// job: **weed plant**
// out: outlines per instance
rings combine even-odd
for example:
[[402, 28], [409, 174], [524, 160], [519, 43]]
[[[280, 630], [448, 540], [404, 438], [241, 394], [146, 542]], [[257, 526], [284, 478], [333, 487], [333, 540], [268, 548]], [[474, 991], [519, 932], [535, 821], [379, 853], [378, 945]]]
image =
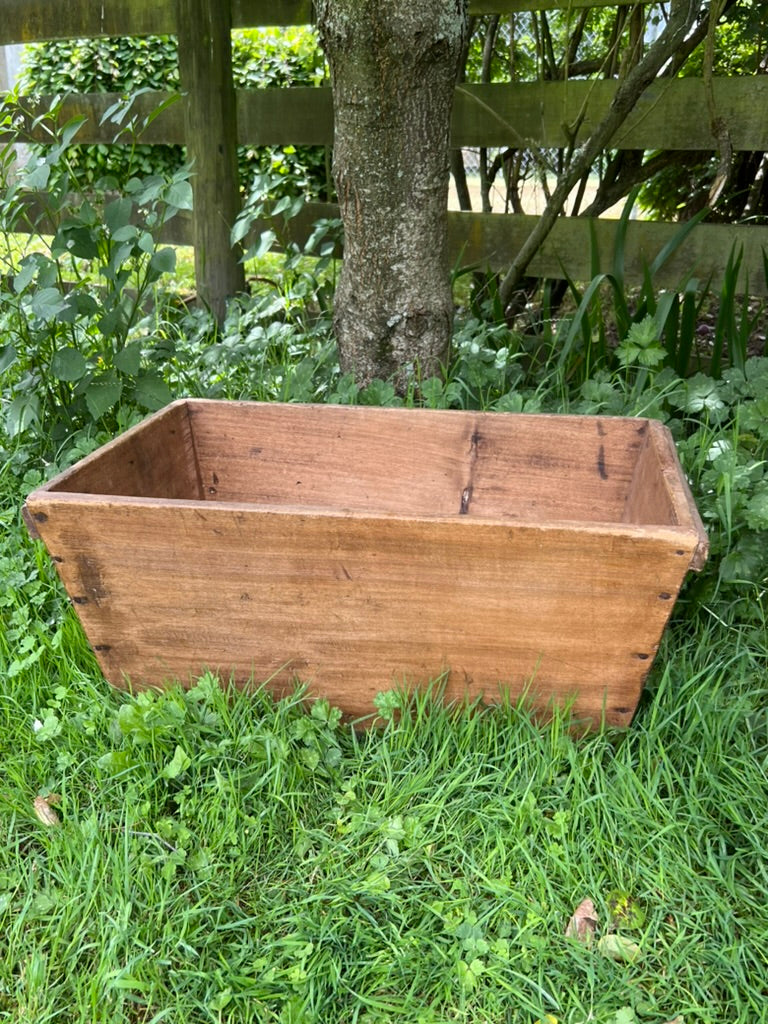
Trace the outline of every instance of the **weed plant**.
[[[578, 301], [574, 320], [530, 336], [470, 313], [457, 321], [451, 364], [439, 378], [416, 380], [406, 397], [381, 381], [362, 392], [339, 371], [331, 335], [332, 225], [320, 226], [310, 254], [289, 248], [282, 270], [232, 306], [224, 326], [168, 300], [143, 311], [133, 304], [124, 268], [150, 275], [158, 248], [123, 222], [101, 221], [78, 209], [56, 229], [64, 242], [40, 262], [6, 264], [12, 287], [2, 295], [5, 331], [0, 440], [0, 776], [0, 1021], [41, 1024], [250, 1022], [290, 1024], [519, 1024], [752, 1024], [765, 1016], [768, 919], [768, 672], [768, 358], [735, 358], [730, 324], [718, 373], [685, 373], [659, 308], [693, 317], [687, 285], [670, 301], [646, 286], [644, 308], [627, 308], [625, 328], [605, 350], [596, 306]], [[651, 415], [669, 424], [710, 535], [712, 555], [704, 573], [684, 588], [631, 729], [584, 734], [562, 709], [544, 724], [522, 706], [444, 707], [438, 678], [420, 692], [383, 689], [376, 728], [345, 722], [326, 702], [304, 703], [301, 689], [275, 702], [257, 680], [246, 694], [207, 674], [185, 692], [117, 694], [105, 684], [44, 550], [28, 538], [18, 515], [23, 496], [43, 478], [147, 412], [138, 381], [152, 373], [170, 395], [425, 405], [429, 407]], [[568, 920], [585, 897], [596, 907], [591, 942], [565, 937]], [[106, 372], [123, 385], [109, 404], [87, 395]], [[71, 256], [82, 281], [70, 303], [60, 270]], [[106, 293], [93, 288], [93, 267], [105, 268]], [[22, 397], [38, 401], [32, 415], [17, 412]], [[145, 181], [132, 192], [152, 208]], [[74, 316], [44, 315], [49, 302]]]

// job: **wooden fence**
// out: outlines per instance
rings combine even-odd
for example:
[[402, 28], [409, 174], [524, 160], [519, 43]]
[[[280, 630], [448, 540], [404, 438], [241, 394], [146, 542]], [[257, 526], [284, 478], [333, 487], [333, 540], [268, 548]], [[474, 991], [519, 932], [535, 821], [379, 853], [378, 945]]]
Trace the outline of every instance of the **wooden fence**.
[[[333, 145], [333, 114], [329, 87], [233, 90], [228, 52], [230, 28], [306, 24], [312, 21], [312, 0], [231, 0], [231, 6], [205, 0], [116, 0], [106, 5], [84, 0], [0, 0], [0, 44], [74, 37], [178, 33], [183, 103], [169, 105], [148, 127], [141, 142], [186, 143], [195, 160], [195, 214], [179, 221], [172, 241], [195, 246], [198, 289], [213, 306], [238, 283], [222, 271], [222, 251], [229, 248], [228, 229], [236, 213], [235, 145]], [[702, 79], [658, 79], [645, 94], [610, 146], [615, 149], [714, 151], [718, 145], [712, 129], [712, 106], [727, 125], [733, 150], [768, 152], [768, 75], [713, 80], [708, 94]], [[583, 139], [606, 111], [616, 88], [616, 81], [571, 81], [457, 87], [452, 130], [455, 147], [498, 146], [560, 147], [572, 142], [564, 127], [582, 118], [579, 137]], [[755, 294], [768, 294], [763, 273], [763, 254], [768, 252], [768, 227], [703, 224], [694, 229], [657, 278], [660, 284], [675, 287], [686, 274], [718, 281], [734, 245], [743, 247], [744, 284]], [[562, 216], [529, 269], [533, 275], [587, 280], [591, 273], [591, 246], [596, 238], [603, 270], [610, 271], [617, 221]], [[450, 246], [456, 263], [507, 266], [537, 221], [533, 216], [451, 212], [449, 219]], [[625, 244], [625, 276], [636, 280], [680, 226], [657, 222], [631, 221]], [[114, 141], [114, 126], [100, 124], [103, 112], [118, 98], [108, 94], [66, 96], [61, 109], [61, 123], [76, 115], [87, 119], [76, 141], [109, 144]], [[470, 0], [471, 14], [508, 13], [565, 7], [565, 0]], [[328, 204], [310, 204], [291, 226], [298, 241], [309, 232], [313, 220], [336, 213]], [[144, 93], [133, 108], [138, 115], [150, 113], [168, 98], [168, 93]], [[567, 0], [570, 8], [620, 6], [637, 0]]]

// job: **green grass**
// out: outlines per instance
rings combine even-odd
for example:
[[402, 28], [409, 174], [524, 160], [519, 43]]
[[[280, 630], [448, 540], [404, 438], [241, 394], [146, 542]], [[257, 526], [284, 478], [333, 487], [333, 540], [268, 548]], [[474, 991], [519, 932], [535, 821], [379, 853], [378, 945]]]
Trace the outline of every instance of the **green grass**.
[[[387, 699], [401, 709], [381, 729], [357, 731], [322, 702], [307, 711], [299, 693], [275, 703], [263, 689], [237, 694], [207, 676], [193, 690], [127, 697], [105, 685], [43, 553], [23, 537], [13, 492], [3, 505], [4, 540], [17, 574], [3, 600], [5, 631], [0, 638], [0, 931], [0, 1020], [12, 1022], [293, 1022], [532, 1023], [550, 1013], [560, 1022], [746, 1024], [763, 1019], [768, 991], [768, 793], [767, 635], [764, 620], [739, 628], [701, 608], [695, 620], [679, 618], [667, 635], [635, 723], [624, 733], [571, 734], [565, 714], [542, 726], [522, 708], [446, 709], [427, 695]], [[585, 896], [593, 899], [600, 919], [591, 947], [563, 936], [569, 916]], [[640, 947], [637, 958], [618, 962], [602, 953], [598, 939], [612, 933]], [[45, 825], [35, 816], [34, 799], [48, 796], [61, 824]]]

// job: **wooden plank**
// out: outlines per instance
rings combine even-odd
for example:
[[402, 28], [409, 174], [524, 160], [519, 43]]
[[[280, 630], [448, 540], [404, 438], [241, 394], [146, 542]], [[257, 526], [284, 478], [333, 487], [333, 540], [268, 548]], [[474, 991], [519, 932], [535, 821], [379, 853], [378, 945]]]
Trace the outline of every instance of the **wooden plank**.
[[193, 222], [196, 288], [199, 297], [222, 323], [225, 317], [227, 300], [245, 289], [244, 269], [230, 240], [230, 232], [240, 210], [240, 189], [237, 149], [237, 117], [231, 65], [231, 25], [229, 8], [215, 0], [177, 0], [179, 30], [179, 65], [181, 84], [184, 95], [185, 136], [193, 193]]
[[[768, 227], [715, 224], [704, 224], [697, 227], [667, 262], [654, 279], [659, 286], [676, 288], [689, 277], [695, 277], [703, 284], [712, 276], [714, 283], [721, 280], [733, 245], [745, 247], [741, 287], [755, 295], [768, 295], [763, 273], [762, 250], [768, 246]], [[449, 246], [457, 266], [479, 265], [502, 270], [508, 265], [537, 221], [537, 217], [452, 213], [449, 217]], [[531, 276], [563, 278], [565, 273], [581, 281], [590, 279], [591, 241], [589, 221], [583, 218], [565, 218], [558, 219], [552, 232], [531, 264]], [[626, 235], [624, 265], [628, 281], [639, 282], [643, 277], [643, 269], [680, 230], [680, 226], [661, 222], [630, 221]], [[598, 218], [592, 222], [598, 245], [600, 271], [611, 273], [618, 221]]]
[[[233, 412], [230, 404], [207, 402], [189, 406], [203, 493], [217, 501], [257, 503], [261, 505], [342, 509], [368, 513], [402, 515], [404, 508], [415, 515], [464, 515], [501, 521], [561, 521], [564, 517], [582, 522], [621, 522], [637, 456], [644, 447], [648, 421], [607, 418], [598, 424], [579, 420], [573, 422], [567, 449], [562, 447], [563, 418], [543, 415], [537, 419], [535, 434], [525, 429], [525, 420], [507, 420], [490, 413], [459, 417], [440, 411], [424, 420], [382, 413], [372, 416], [363, 411], [308, 406], [300, 418], [279, 402], [265, 407], [247, 404]], [[657, 504], [640, 523], [679, 525], [669, 505]], [[398, 467], [398, 472], [381, 472], [388, 463]]]
[[[455, 146], [563, 147], [570, 143], [573, 129], [583, 117], [575, 140], [583, 143], [606, 113], [617, 88], [616, 81], [573, 81], [568, 82], [524, 83], [501, 85], [463, 85], [457, 89], [453, 115], [453, 142]], [[700, 78], [658, 79], [644, 93], [611, 144], [614, 149], [712, 150], [718, 147], [712, 132], [705, 85]], [[768, 148], [768, 76], [745, 76], [736, 78], [715, 78], [712, 84], [715, 109], [727, 125], [734, 150], [762, 151]]]
[[[1, 0], [0, 45], [58, 39], [132, 35], [173, 34], [176, 30], [174, 0], [112, 0], [108, 3], [95, 4], [86, 0], [77, 0], [64, 4], [57, 0]], [[232, 0], [232, 24], [236, 28], [311, 24], [314, 20], [311, 0]], [[630, 5], [634, 0], [560, 0], [470, 0], [469, 14], [510, 14], [523, 11]], [[637, 0], [647, 4], [652, 0]]]
[[130, 35], [167, 34], [175, 32], [174, 0], [112, 0], [95, 4], [89, 0], [70, 0], [66, 4], [56, 0], [2, 0], [0, 7], [0, 45], [36, 42], [59, 39]]
[[[692, 275], [703, 285], [711, 278], [714, 286], [721, 282], [732, 246], [744, 246], [744, 258], [740, 285], [754, 295], [767, 296], [768, 290], [763, 273], [762, 252], [768, 249], [768, 227], [739, 225], [706, 224], [697, 226], [654, 278], [658, 287], [677, 288], [684, 279]], [[508, 266], [538, 220], [536, 216], [448, 212], [449, 256], [455, 268], [473, 266], [501, 270]], [[567, 275], [581, 282], [591, 278], [591, 240], [593, 230], [596, 235], [602, 272], [611, 272], [618, 225], [618, 220], [601, 218], [593, 221], [577, 218], [560, 218], [531, 265], [531, 275], [561, 279]], [[681, 229], [681, 225], [662, 222], [630, 221], [625, 242], [625, 273], [630, 283], [642, 282], [644, 268]], [[338, 208], [332, 204], [311, 203], [284, 228], [289, 240], [301, 245], [309, 236], [316, 220], [338, 217]], [[253, 226], [253, 240], [271, 225], [267, 219]]]
[[238, 130], [241, 143], [257, 146], [262, 145], [332, 145], [334, 125], [331, 89], [326, 87], [292, 87], [238, 91]]
[[[762, 250], [768, 251], [768, 227], [739, 225], [706, 224], [697, 226], [678, 251], [657, 274], [654, 280], [659, 287], [676, 288], [690, 274], [704, 285], [711, 277], [713, 286], [720, 284], [732, 246], [744, 246], [744, 256], [741, 286], [755, 296], [768, 296], [768, 291], [762, 269]], [[537, 221], [536, 216], [448, 212], [449, 257], [455, 268], [470, 266], [501, 270], [507, 267]], [[561, 279], [567, 274], [578, 281], [589, 281], [591, 274], [591, 227], [587, 218], [560, 218], [531, 265], [531, 275]], [[625, 274], [631, 285], [643, 281], [643, 269], [681, 229], [680, 225], [661, 222], [630, 221], [625, 244]], [[267, 218], [254, 223], [249, 239], [255, 242], [261, 233], [274, 225], [285, 239], [301, 246], [307, 241], [317, 220], [339, 217], [338, 206], [327, 203], [310, 203], [286, 225], [281, 218], [276, 226]], [[593, 222], [599, 248], [601, 272], [610, 272], [618, 225], [617, 220], [601, 218]], [[166, 244], [192, 245], [191, 217], [183, 211], [163, 228], [161, 240]], [[343, 254], [340, 248], [336, 254], [340, 259]]]
[[[75, 143], [94, 144], [131, 144], [134, 140], [111, 121], [102, 122], [105, 112], [116, 103], [126, 100], [124, 96], [114, 93], [93, 93], [87, 94], [69, 93], [60, 98], [55, 118], [46, 119], [45, 125], [35, 123], [50, 110], [54, 100], [52, 96], [22, 97], [12, 109], [18, 124], [17, 133], [0, 133], [0, 141], [11, 141], [17, 136], [24, 141], [46, 143], [51, 141], [51, 129], [60, 128], [73, 119], [84, 118], [85, 122], [74, 139]], [[165, 102], [174, 98], [179, 102], [174, 102], [159, 114], [142, 132], [138, 141], [149, 144], [168, 144], [183, 145], [185, 141], [185, 117], [181, 94], [152, 91], [137, 96], [133, 101], [129, 118], [139, 125]]]
[[[453, 146], [534, 147], [563, 147], [570, 141], [565, 127], [584, 117], [577, 138], [582, 142], [606, 112], [616, 90], [616, 82], [567, 82], [461, 86], [456, 91], [453, 116]], [[704, 82], [693, 79], [659, 80], [648, 89], [612, 143], [613, 148], [712, 151], [718, 146], [712, 134]], [[237, 91], [238, 137], [242, 145], [332, 145], [333, 136], [333, 114], [330, 88], [295, 87]], [[728, 124], [733, 150], [768, 151], [768, 75], [717, 79], [713, 81], [714, 102], [719, 115]], [[103, 112], [120, 97], [111, 94], [71, 95], [64, 97], [58, 122], [63, 123], [76, 115], [89, 118], [77, 141], [108, 144], [115, 140], [116, 128], [112, 123], [100, 124]], [[142, 141], [183, 144], [183, 121], [179, 106], [171, 106], [157, 117], [142, 136]], [[138, 117], [147, 117], [168, 95], [154, 92], [137, 97], [133, 109]], [[50, 100], [44, 97], [39, 101], [23, 100], [29, 109], [24, 123], [31, 128], [34, 116], [49, 108]], [[47, 140], [42, 127], [28, 133], [37, 141]]]
[[586, 8], [595, 8], [644, 5], [655, 1], [653, 0], [571, 0], [567, 2], [563, 0], [469, 0], [469, 14], [510, 14], [534, 11], [572, 10]]

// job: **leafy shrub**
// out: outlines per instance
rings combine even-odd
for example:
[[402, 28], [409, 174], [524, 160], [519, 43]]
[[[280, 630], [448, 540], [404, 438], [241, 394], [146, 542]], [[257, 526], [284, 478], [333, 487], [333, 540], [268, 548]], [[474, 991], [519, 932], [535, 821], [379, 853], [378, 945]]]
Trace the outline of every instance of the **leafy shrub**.
[[[175, 268], [176, 250], [158, 245], [154, 236], [179, 210], [191, 208], [191, 190], [184, 168], [169, 177], [131, 178], [121, 196], [107, 190], [116, 183], [105, 180], [106, 189], [92, 191], [90, 198], [73, 198], [78, 186], [66, 161], [68, 145], [82, 122], [75, 120], [66, 126], [57, 142], [27, 164], [0, 198], [0, 231], [6, 242], [0, 265], [7, 286], [0, 291], [0, 320], [3, 342], [0, 352], [4, 430], [11, 439], [31, 429], [49, 446], [72, 445], [80, 432], [93, 428], [110, 432], [125, 426], [137, 410], [151, 411], [165, 405], [172, 396], [156, 364], [154, 326], [156, 313], [146, 307], [161, 277]], [[35, 230], [33, 199], [46, 191], [47, 203], [40, 229]], [[34, 229], [22, 251], [12, 233], [23, 227]], [[0, 164], [8, 164], [10, 147], [5, 147]]]
[[[174, 90], [179, 88], [178, 52], [175, 37], [151, 36], [72, 40], [27, 46], [20, 92], [36, 95], [57, 95], [74, 92], [104, 92], [130, 95], [142, 90]], [[232, 33], [233, 82], [237, 88], [260, 88], [318, 84], [324, 76], [324, 63], [315, 34], [309, 28], [263, 29]], [[179, 146], [138, 144], [133, 146], [78, 145], [70, 147], [67, 158], [83, 186], [94, 185], [107, 174], [125, 182], [132, 176], [174, 174], [184, 163], [184, 148]], [[241, 180], [246, 190], [255, 172], [272, 170], [279, 174], [283, 192], [325, 196], [328, 189], [328, 170], [323, 147], [239, 147]]]

